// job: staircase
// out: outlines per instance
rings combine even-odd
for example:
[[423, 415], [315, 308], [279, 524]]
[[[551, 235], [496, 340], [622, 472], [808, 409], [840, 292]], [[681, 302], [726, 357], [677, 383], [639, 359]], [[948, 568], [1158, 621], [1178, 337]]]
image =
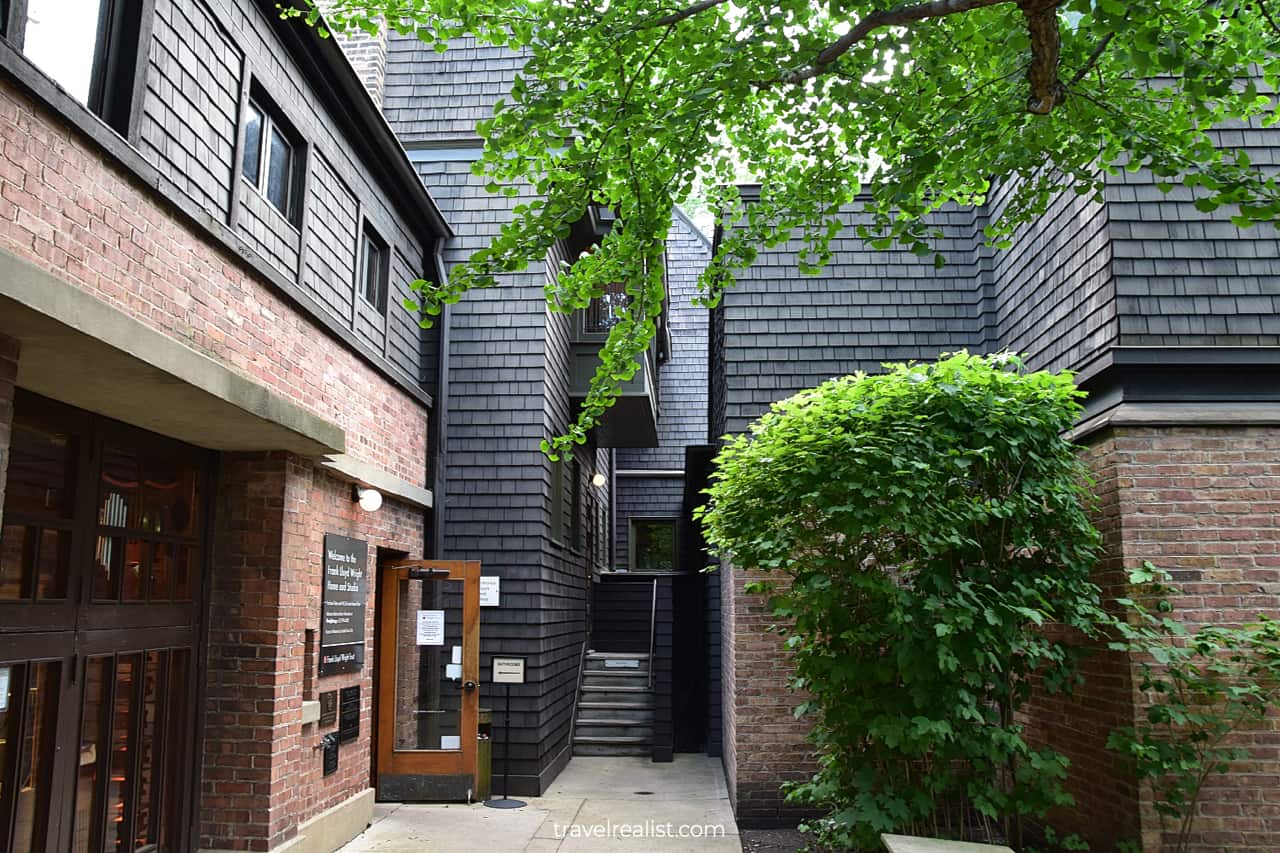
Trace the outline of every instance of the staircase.
[[649, 681], [649, 655], [618, 652], [602, 652], [588, 651], [586, 658], [574, 729], [573, 754], [581, 756], [647, 756], [651, 755], [654, 712], [654, 700]]

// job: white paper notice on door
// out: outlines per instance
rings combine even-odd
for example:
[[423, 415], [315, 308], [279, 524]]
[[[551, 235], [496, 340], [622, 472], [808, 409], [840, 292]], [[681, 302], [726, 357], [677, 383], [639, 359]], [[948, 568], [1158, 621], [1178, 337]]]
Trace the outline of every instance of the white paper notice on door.
[[8, 698], [10, 683], [10, 676], [11, 670], [9, 666], [0, 667], [0, 712], [7, 712], [8, 708]]
[[443, 646], [445, 642], [444, 631], [444, 610], [439, 610], [417, 610], [416, 642], [418, 646]]

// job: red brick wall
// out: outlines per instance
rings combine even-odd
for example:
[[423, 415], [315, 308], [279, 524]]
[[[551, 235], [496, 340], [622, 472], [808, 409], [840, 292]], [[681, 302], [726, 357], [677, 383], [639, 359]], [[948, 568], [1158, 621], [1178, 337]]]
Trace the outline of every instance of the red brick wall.
[[[1038, 696], [1023, 710], [1022, 719], [1031, 743], [1050, 746], [1072, 762], [1065, 788], [1075, 799], [1075, 807], [1053, 814], [1052, 823], [1063, 834], [1077, 833], [1090, 839], [1095, 849], [1114, 849], [1120, 841], [1139, 839], [1139, 794], [1135, 780], [1105, 746], [1109, 732], [1119, 727], [1132, 725], [1135, 696], [1130, 663], [1125, 655], [1097, 648], [1080, 664], [1085, 683], [1071, 695]], [[1083, 456], [1095, 479], [1094, 493], [1097, 500], [1093, 520], [1103, 537], [1105, 555], [1093, 577], [1103, 590], [1104, 599], [1112, 599], [1124, 593], [1122, 491], [1118, 471], [1119, 458], [1113, 436], [1093, 440]]]
[[737, 809], [737, 772], [736, 707], [737, 700], [736, 653], [737, 643], [735, 613], [735, 606], [739, 592], [735, 582], [736, 571], [731, 564], [722, 564], [720, 582], [721, 684], [722, 765], [725, 772], [729, 801]]
[[[1259, 612], [1280, 617], [1280, 427], [1119, 428], [1105, 438], [1114, 467], [1107, 472], [1117, 485], [1119, 513], [1119, 543], [1125, 568], [1148, 560], [1171, 572], [1184, 595], [1174, 601], [1177, 612], [1193, 629], [1206, 624], [1237, 624], [1254, 619]], [[1280, 850], [1280, 715], [1273, 715], [1263, 726], [1238, 738], [1255, 756], [1209, 782], [1199, 812], [1194, 851]], [[1143, 820], [1145, 849], [1160, 850], [1158, 822], [1148, 809]]]
[[[1095, 577], [1109, 598], [1121, 593], [1125, 571], [1148, 560], [1170, 571], [1184, 594], [1174, 604], [1191, 629], [1206, 624], [1237, 624], [1261, 612], [1280, 617], [1280, 428], [1122, 428], [1091, 437], [1084, 456], [1096, 479], [1097, 521], [1107, 552]], [[788, 714], [796, 700], [782, 688], [789, 671], [760, 599], [743, 594], [744, 572], [725, 570], [725, 767], [737, 813], [745, 824], [795, 818], [781, 806], [777, 786], [810, 770], [801, 736], [805, 727]], [[1025, 714], [1030, 737], [1063, 752], [1073, 762], [1069, 787], [1078, 802], [1075, 808], [1054, 816], [1057, 827], [1085, 835], [1097, 849], [1112, 849], [1120, 840], [1142, 838], [1146, 850], [1161, 850], [1160, 828], [1146, 794], [1104, 744], [1110, 730], [1131, 723], [1141, 707], [1130, 662], [1113, 653], [1100, 653], [1084, 662], [1085, 685], [1073, 698], [1053, 697], [1034, 703]], [[1200, 808], [1196, 851], [1280, 850], [1280, 717], [1273, 716], [1265, 725], [1238, 738], [1255, 755], [1210, 782]]]
[[269, 836], [276, 701], [281, 679], [279, 608], [286, 462], [285, 454], [222, 454], [219, 466], [209, 610], [210, 615], [204, 757], [201, 779], [201, 813], [200, 848], [267, 850]]
[[[307, 461], [286, 454], [222, 454], [215, 541], [205, 773], [202, 782], [201, 847], [269, 850], [296, 836], [298, 824], [369, 787], [373, 712], [374, 625], [377, 548], [421, 556], [422, 513], [387, 500], [377, 513], [364, 513], [351, 499], [350, 485], [333, 478]], [[362, 539], [369, 544], [369, 598], [366, 613], [366, 665], [360, 673], [306, 679], [305, 632], [320, 625], [322, 544], [326, 532]], [[341, 745], [338, 773], [324, 778], [317, 744], [333, 728], [301, 723], [301, 709], [307, 683], [316, 693], [354, 685], [361, 686], [361, 727], [359, 739]]]
[[793, 668], [783, 647], [783, 636], [767, 630], [776, 621], [767, 609], [765, 596], [745, 594], [744, 585], [765, 575], [732, 568], [722, 582], [733, 591], [731, 605], [724, 612], [731, 613], [732, 649], [725, 659], [726, 720], [725, 745], [726, 766], [732, 763], [731, 796], [738, 822], [746, 827], [794, 824], [806, 813], [784, 804], [779, 788], [783, 783], [809, 778], [815, 767], [812, 749], [805, 739], [811, 725], [808, 720], [796, 720], [793, 710], [802, 699], [787, 687]]
[[17, 340], [0, 335], [0, 522], [3, 518], [4, 498], [13, 413], [13, 398], [18, 366], [19, 344]]
[[283, 297], [250, 272], [231, 253], [205, 241], [203, 233], [177, 219], [152, 189], [104, 160], [100, 151], [35, 103], [9, 80], [0, 79], [0, 247], [45, 269], [138, 320], [240, 372], [347, 431], [348, 453], [416, 485], [426, 485], [426, 411], [300, 314]]

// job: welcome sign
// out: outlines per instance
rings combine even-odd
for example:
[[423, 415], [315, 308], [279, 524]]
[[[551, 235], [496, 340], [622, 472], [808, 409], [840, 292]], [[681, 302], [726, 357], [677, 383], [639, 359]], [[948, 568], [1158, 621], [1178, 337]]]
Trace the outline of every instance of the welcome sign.
[[335, 534], [325, 534], [323, 542], [323, 583], [319, 675], [323, 676], [360, 670], [364, 664], [366, 606], [368, 589], [367, 546], [366, 542]]

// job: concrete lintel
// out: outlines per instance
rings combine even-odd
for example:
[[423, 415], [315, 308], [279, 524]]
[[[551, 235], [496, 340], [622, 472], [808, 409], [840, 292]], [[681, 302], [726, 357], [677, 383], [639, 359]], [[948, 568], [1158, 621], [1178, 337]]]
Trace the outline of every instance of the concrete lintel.
[[0, 250], [0, 331], [21, 340], [18, 386], [54, 399], [213, 450], [284, 450], [310, 457], [345, 451], [345, 434], [341, 427], [313, 414], [266, 387], [234, 371], [7, 251]]
[[1085, 421], [1067, 433], [1066, 437], [1072, 441], [1078, 441], [1109, 427], [1130, 426], [1261, 426], [1280, 424], [1280, 403], [1267, 403], [1237, 402], [1233, 403], [1122, 403]]
[[363, 462], [345, 454], [331, 454], [321, 459], [319, 464], [323, 468], [348, 481], [376, 489], [385, 496], [394, 497], [400, 501], [422, 509], [430, 509], [433, 505], [433, 493], [428, 489], [420, 487], [386, 472], [368, 463]]

